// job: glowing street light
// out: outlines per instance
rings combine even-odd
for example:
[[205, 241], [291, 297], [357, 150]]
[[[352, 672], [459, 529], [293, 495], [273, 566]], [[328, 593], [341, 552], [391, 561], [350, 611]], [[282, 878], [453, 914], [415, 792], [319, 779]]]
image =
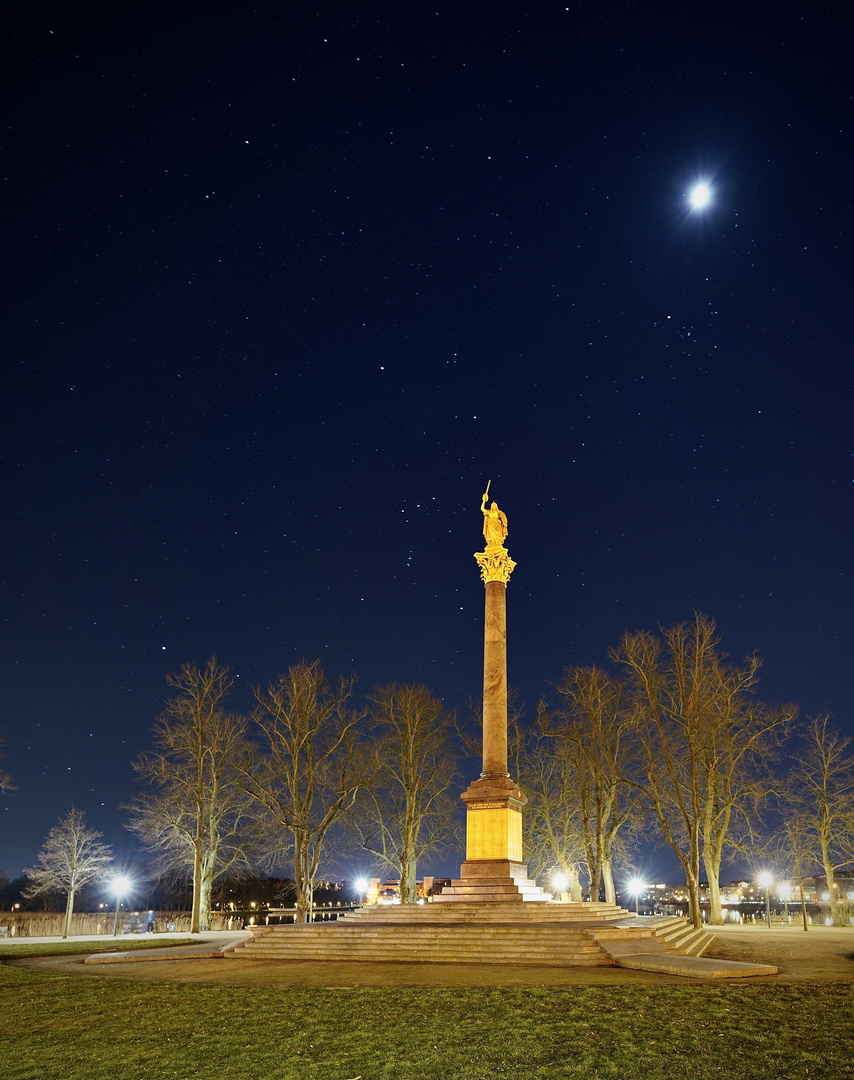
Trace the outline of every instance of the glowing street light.
[[639, 897], [645, 888], [645, 883], [639, 877], [633, 877], [628, 883], [629, 894], [634, 896], [636, 904], [636, 915], [639, 915]]
[[124, 876], [118, 876], [112, 880], [111, 888], [116, 897], [116, 902], [113, 937], [117, 936], [117, 932], [118, 916], [121, 897], [128, 893], [130, 886], [130, 880]]
[[770, 930], [771, 926], [769, 891], [770, 887], [773, 883], [773, 876], [768, 872], [762, 872], [758, 877], [758, 884], [764, 889], [765, 895], [766, 917], [767, 926]]
[[557, 892], [557, 898], [560, 898], [567, 889], [569, 885], [569, 877], [564, 873], [557, 873], [553, 875], [552, 880], [553, 890]]
[[360, 904], [365, 904], [365, 897], [369, 884], [368, 880], [363, 877], [359, 877], [355, 883], [359, 897]]

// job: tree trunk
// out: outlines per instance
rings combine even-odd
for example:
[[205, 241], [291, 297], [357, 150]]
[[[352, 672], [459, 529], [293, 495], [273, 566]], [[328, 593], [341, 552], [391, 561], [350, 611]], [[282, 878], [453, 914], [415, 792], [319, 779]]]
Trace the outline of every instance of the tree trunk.
[[195, 846], [194, 859], [193, 884], [193, 897], [190, 932], [193, 933], [200, 933], [200, 928], [201, 885], [202, 877], [202, 868], [201, 845], [198, 841]]
[[585, 844], [587, 856], [586, 859], [590, 881], [589, 898], [591, 902], [600, 902], [600, 888], [602, 872], [601, 855], [598, 849], [598, 844], [594, 844], [590, 839]]
[[68, 892], [65, 916], [63, 924], [63, 939], [67, 938], [70, 932], [73, 912], [75, 891], [72, 887]]
[[210, 929], [211, 923], [211, 902], [213, 882], [213, 867], [214, 863], [211, 859], [211, 866], [203, 868], [199, 902], [199, 931], [206, 931]]
[[602, 867], [602, 875], [604, 886], [605, 898], [605, 902], [611, 904], [616, 904], [616, 897], [611, 864], [610, 854], [603, 856]]
[[714, 813], [714, 800], [711, 793], [707, 793], [703, 829], [703, 863], [709, 887], [710, 909], [710, 924], [722, 925], [724, 920], [720, 892], [720, 871], [724, 840], [730, 824], [731, 811], [727, 809], [717, 814]]
[[829, 897], [831, 920], [832, 926], [846, 926], [845, 915], [841, 912], [833, 877], [834, 867], [830, 859], [829, 846], [822, 836], [821, 842], [822, 862], [825, 873]]
[[804, 931], [808, 931], [808, 919], [805, 896], [803, 886], [803, 881], [799, 878], [798, 882], [799, 886], [800, 899], [802, 912], [803, 926]]
[[693, 927], [698, 929], [702, 927], [702, 919], [700, 902], [699, 883], [697, 878], [689, 879], [687, 885], [689, 896], [689, 918]]
[[569, 884], [568, 889], [570, 897], [573, 902], [581, 902], [583, 897], [581, 883], [577, 870], [574, 868], [565, 869]]
[[417, 891], [416, 868], [415, 863], [409, 858], [406, 863], [401, 868], [401, 874], [399, 891], [400, 893], [400, 902], [403, 904], [415, 903], [417, 898]]
[[[414, 812], [411, 805], [408, 805], [406, 819], [403, 825], [402, 847], [401, 854], [399, 889], [400, 904], [408, 904], [416, 902], [416, 862], [413, 855], [414, 845]], [[411, 794], [407, 793], [407, 804], [412, 802]]]
[[295, 922], [299, 924], [311, 923], [313, 914], [313, 880], [310, 865], [310, 856], [304, 838], [296, 836], [294, 864], [296, 895], [296, 907]]
[[690, 833], [689, 846], [689, 857], [686, 869], [686, 876], [689, 895], [689, 917], [693, 926], [698, 929], [702, 927], [702, 918], [700, 902], [699, 883], [700, 854], [699, 847], [699, 823], [696, 823]]
[[709, 923], [716, 925], [722, 925], [724, 921], [721, 899], [719, 878], [721, 857], [720, 852], [715, 848], [708, 853], [704, 844], [703, 861], [709, 888], [710, 910]]

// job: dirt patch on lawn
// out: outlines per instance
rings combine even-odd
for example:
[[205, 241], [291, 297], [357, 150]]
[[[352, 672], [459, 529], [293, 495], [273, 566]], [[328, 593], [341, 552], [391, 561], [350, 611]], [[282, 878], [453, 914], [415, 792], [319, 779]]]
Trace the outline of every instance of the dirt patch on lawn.
[[770, 930], [763, 927], [726, 927], [712, 928], [716, 940], [704, 955], [708, 957], [754, 963], [772, 964], [778, 968], [778, 975], [772, 978], [786, 982], [801, 981], [854, 981], [854, 928], [835, 928], [812, 926], [809, 930], [775, 927]]
[[[688, 985], [702, 981], [614, 967], [553, 967], [505, 965], [353, 963], [249, 960], [244, 958], [186, 959], [84, 965], [82, 956], [18, 960], [21, 965], [70, 974], [242, 986], [346, 989], [412, 987], [484, 987], [661, 984]], [[715, 941], [705, 955], [714, 958], [775, 965], [780, 974], [756, 979], [762, 982], [854, 981], [854, 929], [812, 928], [804, 930], [715, 927]]]
[[366, 963], [252, 960], [241, 958], [200, 959], [186, 958], [154, 962], [138, 961], [131, 963], [84, 964], [82, 956], [72, 957], [47, 957], [13, 960], [12, 964], [70, 975], [117, 977], [150, 981], [180, 981], [233, 986], [253, 986], [274, 988], [379, 989], [399, 988], [498, 987], [685, 983], [681, 978], [613, 967], [547, 967], [532, 965], [439, 964], [425, 963]]

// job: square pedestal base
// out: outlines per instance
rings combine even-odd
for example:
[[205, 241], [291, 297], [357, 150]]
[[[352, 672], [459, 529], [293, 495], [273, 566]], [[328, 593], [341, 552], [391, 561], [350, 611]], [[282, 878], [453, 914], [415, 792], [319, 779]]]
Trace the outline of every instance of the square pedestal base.
[[451, 885], [444, 888], [441, 894], [434, 895], [433, 902], [503, 903], [532, 901], [551, 902], [553, 897], [537, 886], [535, 882], [527, 877], [527, 867], [520, 862], [505, 859], [483, 860], [468, 859], [461, 865], [460, 878], [452, 881]]

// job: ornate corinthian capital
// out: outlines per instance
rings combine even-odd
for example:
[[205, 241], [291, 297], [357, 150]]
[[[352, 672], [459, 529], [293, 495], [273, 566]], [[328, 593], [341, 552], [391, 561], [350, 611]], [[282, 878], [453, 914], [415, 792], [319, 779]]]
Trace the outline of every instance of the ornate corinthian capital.
[[486, 551], [475, 553], [474, 556], [480, 567], [483, 582], [498, 581], [506, 585], [512, 572], [516, 565], [504, 548], [488, 545]]

